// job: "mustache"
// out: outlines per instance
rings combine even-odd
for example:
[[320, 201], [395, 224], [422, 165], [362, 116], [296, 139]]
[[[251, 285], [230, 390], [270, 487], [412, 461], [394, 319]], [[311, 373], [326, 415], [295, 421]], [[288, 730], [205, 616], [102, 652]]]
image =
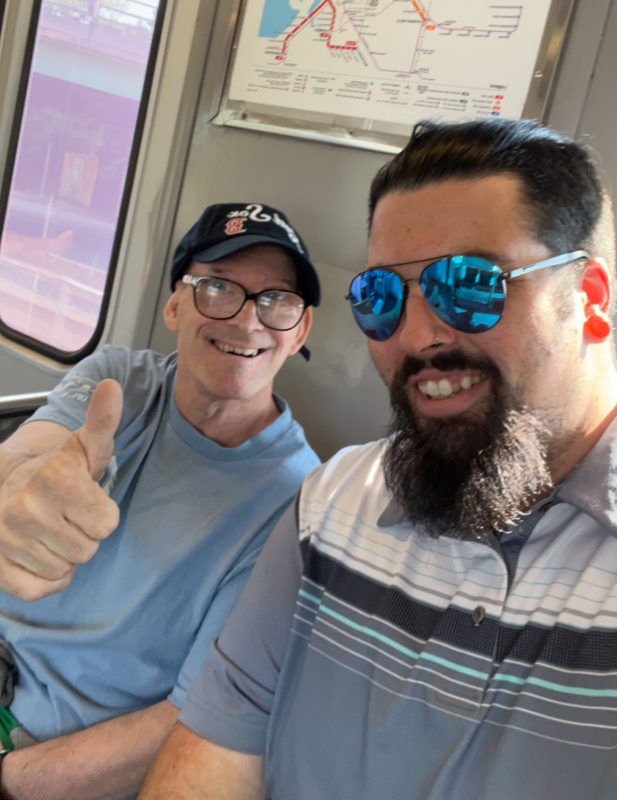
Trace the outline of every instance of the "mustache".
[[401, 385], [409, 378], [428, 368], [432, 368], [444, 372], [459, 370], [469, 370], [480, 371], [490, 377], [500, 377], [500, 371], [493, 361], [485, 356], [471, 356], [459, 350], [454, 350], [436, 354], [428, 358], [423, 359], [407, 355], [397, 371], [395, 381]]

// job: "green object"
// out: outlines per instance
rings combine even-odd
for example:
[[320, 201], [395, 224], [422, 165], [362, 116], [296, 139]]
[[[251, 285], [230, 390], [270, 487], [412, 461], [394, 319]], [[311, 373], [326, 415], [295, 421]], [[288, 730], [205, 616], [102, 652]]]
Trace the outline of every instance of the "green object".
[[11, 738], [11, 733], [15, 728], [19, 727], [19, 723], [14, 717], [9, 710], [3, 707], [0, 707], [0, 741], [4, 750], [11, 751], [14, 749], [13, 742]]

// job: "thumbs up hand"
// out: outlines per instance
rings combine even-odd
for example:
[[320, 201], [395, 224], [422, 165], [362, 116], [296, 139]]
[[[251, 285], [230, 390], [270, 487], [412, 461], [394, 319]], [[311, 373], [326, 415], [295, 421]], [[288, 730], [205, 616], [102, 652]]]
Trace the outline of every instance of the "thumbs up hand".
[[90, 475], [97, 482], [104, 472], [113, 454], [115, 433], [121, 418], [123, 400], [121, 387], [115, 380], [104, 380], [97, 387], [92, 395], [86, 416], [85, 425], [72, 435], [82, 448], [86, 461], [86, 467]]
[[63, 590], [71, 581], [76, 565], [86, 563], [95, 555], [101, 542], [116, 529], [119, 519], [118, 507], [97, 484], [113, 454], [114, 436], [121, 417], [123, 400], [121, 386], [111, 379], [100, 382], [92, 395], [84, 426], [72, 434], [51, 423], [33, 422], [18, 431], [11, 439], [28, 441], [43, 426], [48, 437], [50, 425], [56, 440], [53, 447], [40, 455], [21, 456], [15, 459], [10, 470], [5, 470], [5, 479], [0, 488], [0, 588], [18, 598], [31, 601]]

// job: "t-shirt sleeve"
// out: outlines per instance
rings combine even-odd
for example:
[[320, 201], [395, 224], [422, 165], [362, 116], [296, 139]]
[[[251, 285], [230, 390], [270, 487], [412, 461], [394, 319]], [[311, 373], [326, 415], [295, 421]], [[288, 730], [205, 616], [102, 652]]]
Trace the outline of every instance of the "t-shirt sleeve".
[[190, 689], [179, 718], [184, 725], [203, 738], [229, 749], [259, 755], [264, 753], [266, 729], [293, 619], [302, 569], [295, 504], [286, 511], [270, 536], [241, 595], [220, 636], [211, 647], [200, 671]]
[[84, 359], [68, 372], [50, 394], [46, 405], [39, 408], [26, 423], [41, 420], [55, 422], [73, 431], [83, 426], [92, 393], [100, 381], [106, 378], [114, 378], [124, 386], [129, 365], [128, 360], [123, 348], [105, 348]]

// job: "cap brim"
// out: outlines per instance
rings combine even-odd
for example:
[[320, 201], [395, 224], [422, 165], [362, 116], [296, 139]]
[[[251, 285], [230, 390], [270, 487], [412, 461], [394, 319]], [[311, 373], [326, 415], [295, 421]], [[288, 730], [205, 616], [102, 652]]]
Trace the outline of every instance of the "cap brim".
[[281, 248], [289, 252], [295, 261], [303, 266], [305, 270], [304, 274], [299, 276], [300, 282], [304, 286], [305, 300], [309, 305], [318, 306], [320, 301], [320, 291], [318, 279], [314, 267], [311, 262], [294, 247], [271, 237], [256, 235], [244, 235], [235, 239], [227, 239], [198, 252], [190, 255], [190, 259], [202, 263], [212, 263], [248, 248], [261, 245], [268, 245]]
[[248, 248], [259, 245], [267, 245], [280, 247], [292, 253], [293, 255], [298, 256], [298, 251], [291, 247], [286, 245], [280, 241], [267, 236], [253, 235], [245, 235], [235, 239], [227, 239], [191, 255], [191, 258], [201, 263], [209, 263], [217, 261], [225, 257]]

